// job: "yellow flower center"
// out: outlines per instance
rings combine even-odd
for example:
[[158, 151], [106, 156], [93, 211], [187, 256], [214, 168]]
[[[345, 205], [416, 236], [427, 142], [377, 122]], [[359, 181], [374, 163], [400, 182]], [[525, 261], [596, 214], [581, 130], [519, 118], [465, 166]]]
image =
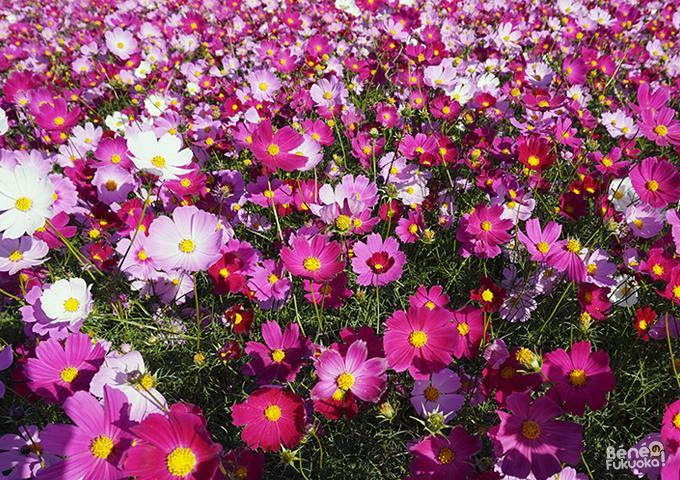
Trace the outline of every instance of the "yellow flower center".
[[457, 325], [457, 328], [460, 334], [464, 336], [468, 334], [470, 330], [470, 328], [468, 324], [463, 322]]
[[355, 382], [354, 376], [347, 372], [343, 372], [337, 379], [337, 383], [339, 388], [343, 390], [349, 390]]
[[549, 244], [546, 242], [539, 242], [536, 246], [537, 250], [542, 253], [547, 253], [549, 250]]
[[120, 50], [121, 49], [124, 47], [124, 44], [121, 42], [118, 42], [117, 46]]
[[540, 428], [536, 422], [529, 420], [524, 422], [522, 429], [522, 435], [526, 438], [531, 439], [535, 439], [541, 434]]
[[151, 163], [155, 166], [159, 168], [163, 168], [165, 166], [166, 162], [165, 158], [161, 156], [155, 156], [151, 159]]
[[270, 405], [265, 409], [264, 414], [266, 418], [270, 421], [274, 422], [278, 420], [281, 416], [281, 410], [278, 406], [274, 405]]
[[613, 161], [606, 157], [605, 156], [602, 160], [602, 164], [607, 167], [609, 167], [613, 165]]
[[675, 427], [680, 429], [680, 413], [677, 413], [674, 417], [672, 422]]
[[571, 239], [567, 243], [567, 250], [572, 253], [576, 253], [580, 251], [581, 247], [580, 248], [580, 243], [576, 240]]
[[154, 382], [153, 378], [148, 374], [145, 374], [140, 382], [136, 385], [139, 390], [148, 390], [153, 387]]
[[65, 121], [63, 117], [56, 117], [53, 121], [56, 126], [59, 126], [65, 123]]
[[112, 440], [107, 437], [102, 436], [95, 439], [92, 443], [90, 449], [93, 455], [98, 458], [103, 459], [107, 458], [110, 454], [114, 446]]
[[676, 298], [680, 299], [680, 285], [676, 286], [672, 289], [673, 294]]
[[73, 381], [77, 376], [78, 374], [78, 370], [72, 367], [68, 367], [62, 371], [60, 375], [62, 380], [65, 382], [69, 383]]
[[227, 268], [222, 268], [221, 270], [220, 268], [219, 274], [221, 277], [226, 279], [230, 274]]
[[247, 468], [243, 467], [238, 467], [234, 472], [236, 476], [236, 478], [246, 478], [248, 474], [248, 472]]
[[269, 278], [268, 280], [270, 284], [272, 284], [276, 283], [279, 279], [276, 275], [272, 274]]
[[517, 351], [515, 355], [518, 362], [526, 365], [530, 363], [535, 359], [535, 355], [532, 351], [525, 347], [522, 347]]
[[191, 185], [191, 181], [189, 179], [185, 178], [186, 179], [182, 179], [180, 183], [182, 187], [186, 188], [190, 186]]
[[425, 398], [429, 401], [437, 401], [440, 395], [439, 391], [436, 387], [432, 386], [426, 388], [424, 394]]
[[539, 165], [540, 161], [539, 158], [533, 155], [532, 155], [530, 156], [529, 156], [527, 161], [529, 165], [533, 167]]
[[148, 259], [148, 257], [145, 252], [145, 250], [140, 250], [137, 256], [140, 261], [144, 261]]
[[272, 144], [267, 148], [267, 151], [270, 155], [274, 156], [278, 154], [279, 154], [280, 150], [278, 146], [274, 144]]
[[348, 216], [344, 215], [340, 215], [336, 220], [336, 225], [339, 230], [346, 230], [350, 227], [351, 223], [350, 219]]
[[280, 362], [285, 358], [285, 354], [282, 350], [278, 349], [274, 350], [271, 354], [272, 359], [276, 362]]
[[597, 265], [595, 264], [591, 264], [587, 265], [587, 273], [590, 275], [594, 275], [597, 271]]
[[185, 239], [180, 242], [179, 247], [180, 250], [185, 253], [190, 253], [194, 251], [195, 247], [195, 245], [193, 241], [189, 239]]
[[115, 164], [119, 163], [121, 161], [121, 157], [119, 155], [115, 154], [113, 156], [112, 154], [111, 161], [114, 165]]
[[642, 229], [644, 225], [643, 221], [639, 219], [637, 219], [633, 221], [633, 223], [639, 230], [643, 230]]
[[652, 267], [652, 271], [658, 276], [659, 276], [663, 275], [664, 271], [663, 267], [661, 265], [657, 264], [656, 264]]
[[438, 455], [438, 459], [441, 464], [447, 464], [452, 462], [455, 458], [455, 454], [448, 448], [443, 448]]
[[309, 257], [304, 260], [303, 264], [304, 268], [310, 271], [315, 271], [321, 268], [321, 265], [319, 260], [315, 257]]
[[74, 312], [79, 308], [80, 304], [78, 300], [72, 297], [71, 297], [64, 302], [64, 309], [69, 312]]
[[489, 289], [487, 289], [483, 291], [481, 297], [484, 302], [490, 302], [492, 301], [494, 297], [493, 292]]
[[508, 366], [506, 366], [501, 370], [500, 375], [504, 380], [508, 380], [514, 377], [515, 373], [515, 371], [512, 367]]
[[656, 181], [652, 180], [648, 182], [647, 182], [645, 186], [646, 189], [652, 191], [657, 191], [659, 187], [658, 183]]
[[267, 84], [263, 82], [264, 83], [260, 83], [259, 88], [262, 91], [266, 91], [268, 87], [268, 85]]
[[116, 190], [117, 186], [117, 184], [114, 180], [110, 180], [106, 183], [106, 187], [108, 191], [112, 191]]
[[619, 199], [623, 198], [623, 193], [619, 190], [617, 190], [614, 194], [614, 198], [618, 200], [621, 200]]
[[193, 470], [196, 463], [196, 458], [189, 448], [176, 448], [170, 453], [166, 459], [166, 464], [168, 469], [171, 474], [184, 478]]
[[427, 336], [424, 332], [420, 331], [413, 331], [409, 336], [409, 341], [415, 348], [420, 348], [426, 344], [427, 340]]
[[15, 250], [10, 253], [9, 257], [8, 257], [10, 261], [14, 262], [18, 262], [19, 261], [23, 258], [23, 254], [20, 252], [16, 250]]
[[586, 383], [587, 379], [587, 374], [583, 370], [579, 369], [574, 369], [569, 375], [569, 380], [572, 385], [576, 387], [581, 387]]
[[418, 229], [419, 228], [417, 224], [412, 224], [408, 227], [408, 231], [412, 234], [413, 234], [417, 233]]
[[654, 131], [657, 135], [662, 136], [662, 137], [666, 135], [668, 131], [666, 126], [662, 125], [660, 125], [656, 127], [655, 126]]
[[433, 302], [429, 301], [424, 305], [427, 307], [431, 310], [433, 310], [435, 308], [435, 304]]
[[25, 212], [29, 210], [32, 206], [32, 200], [26, 197], [19, 197], [15, 202], [15, 208], [23, 212]]
[[369, 155], [371, 152], [371, 147], [367, 146], [363, 147], [362, 151], [365, 155]]
[[487, 221], [483, 221], [481, 225], [481, 229], [485, 231], [489, 231], [492, 229], [492, 225], [491, 222]]

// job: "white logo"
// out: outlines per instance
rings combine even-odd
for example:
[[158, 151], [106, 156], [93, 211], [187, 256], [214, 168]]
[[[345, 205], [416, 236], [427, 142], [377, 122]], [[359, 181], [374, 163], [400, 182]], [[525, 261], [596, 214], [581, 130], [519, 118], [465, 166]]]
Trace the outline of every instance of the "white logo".
[[606, 454], [607, 458], [606, 465], [607, 471], [611, 468], [616, 470], [637, 468], [642, 469], [658, 468], [665, 465], [665, 452], [663, 444], [659, 441], [652, 441], [649, 445], [638, 448], [632, 447], [627, 450], [620, 445], [618, 450], [611, 446], [606, 449]]

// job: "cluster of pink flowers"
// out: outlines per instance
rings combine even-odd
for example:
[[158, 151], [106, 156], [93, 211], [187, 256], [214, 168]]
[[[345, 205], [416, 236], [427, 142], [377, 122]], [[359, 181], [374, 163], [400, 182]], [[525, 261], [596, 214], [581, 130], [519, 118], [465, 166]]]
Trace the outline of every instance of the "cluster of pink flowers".
[[[60, 405], [73, 423], [30, 426], [0, 439], [0, 473], [13, 469], [10, 478], [111, 480], [261, 478], [267, 451], [293, 450], [321, 432], [319, 418], [351, 420], [362, 409], [377, 408], [387, 421], [395, 417], [389, 395], [401, 392], [428, 432], [403, 446], [412, 457], [409, 479], [580, 478], [576, 470], [585, 448], [580, 417], [603, 409], [616, 384], [606, 351], [587, 335], [617, 316], [636, 311], [626, 322], [638, 343], [680, 338], [680, 322], [670, 313], [680, 305], [680, 127], [675, 99], [680, 92], [680, 11], [672, 2], [594, 3], [558, 0], [537, 6], [525, 0], [476, 2], [369, 0], [304, 3], [247, 0], [231, 2], [62, 2], [39, 6], [22, 0], [5, 6], [0, 25], [0, 289], [2, 308], [22, 319], [27, 344], [0, 350], [0, 371], [12, 366], [13, 394]], [[239, 364], [228, 370], [244, 379], [242, 393], [228, 392], [231, 419], [245, 445], [223, 452], [200, 408], [184, 402], [168, 404], [139, 352], [98, 338], [87, 326], [108, 307], [117, 321], [138, 307], [157, 334], [151, 343], [179, 349], [196, 339], [197, 350], [209, 351], [206, 329], [220, 340], [210, 361]], [[667, 454], [666, 464], [644, 473], [667, 480], [680, 477], [680, 400], [669, 403], [657, 434]], [[540, 334], [556, 314], [585, 337], [556, 346], [510, 344], [521, 323]], [[376, 313], [340, 327], [339, 339], [325, 329], [323, 319], [370, 297]], [[497, 414], [482, 436], [455, 422], [459, 411], [489, 402]], [[446, 287], [421, 280], [420, 266], [434, 261], [452, 280]], [[216, 297], [212, 309], [200, 303], [199, 293]], [[473, 276], [459, 281], [464, 266]], [[492, 461], [478, 460], [483, 448]]]

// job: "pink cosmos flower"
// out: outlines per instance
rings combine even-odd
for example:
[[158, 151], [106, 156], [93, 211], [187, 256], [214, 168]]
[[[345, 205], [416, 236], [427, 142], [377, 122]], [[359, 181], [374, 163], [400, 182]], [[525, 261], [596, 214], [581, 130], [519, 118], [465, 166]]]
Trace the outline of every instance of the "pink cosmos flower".
[[281, 128], [274, 134], [271, 120], [267, 118], [260, 122], [252, 137], [252, 144], [249, 146], [257, 160], [258, 160], [267, 168], [275, 171], [278, 168], [290, 172], [303, 167], [307, 162], [308, 158], [303, 155], [296, 155], [292, 152], [303, 144], [304, 137], [288, 126]]
[[397, 241], [391, 237], [386, 238], [384, 242], [379, 234], [371, 234], [366, 238], [366, 243], [358, 242], [353, 246], [354, 256], [352, 259], [352, 266], [353, 270], [358, 276], [356, 282], [360, 285], [369, 285], [382, 286], [401, 277], [402, 273], [402, 267], [406, 261], [406, 256], [403, 252], [399, 251], [399, 245]]
[[469, 435], [461, 425], [453, 428], [448, 437], [441, 435], [430, 435], [416, 445], [409, 445], [409, 453], [415, 457], [409, 466], [413, 478], [426, 478], [434, 480], [455, 479], [460, 480], [476, 478], [473, 462], [471, 457], [481, 451], [482, 444], [479, 438]]
[[395, 232], [399, 237], [400, 240], [405, 243], [413, 243], [417, 241], [425, 228], [425, 224], [422, 212], [414, 211], [410, 211], [408, 214], [408, 218], [402, 217], [398, 222]]
[[660, 213], [648, 205], [640, 204], [628, 207], [626, 211], [626, 222], [634, 236], [644, 238], [651, 238], [660, 233], [664, 226], [664, 222]]
[[29, 358], [24, 367], [24, 373], [29, 380], [28, 387], [35, 393], [45, 398], [47, 403], [60, 403], [77, 391], [88, 389], [92, 378], [104, 361], [105, 351], [99, 343], [92, 344], [90, 337], [86, 334], [75, 333], [67, 337], [64, 348], [55, 338], [40, 343], [36, 348], [36, 358]]
[[599, 350], [591, 354], [591, 343], [582, 341], [573, 344], [569, 354], [563, 350], [559, 349], [545, 355], [542, 371], [554, 386], [549, 390], [548, 395], [557, 402], [562, 401], [566, 410], [578, 416], [583, 416], [586, 404], [594, 411], [600, 410], [606, 402], [606, 393], [614, 390], [615, 384], [614, 376], [609, 367], [609, 360], [605, 351]]
[[305, 411], [301, 397], [293, 392], [284, 392], [283, 388], [269, 387], [262, 387], [255, 392], [242, 404], [237, 404], [232, 407], [233, 425], [245, 427], [241, 434], [241, 438], [253, 450], [259, 447], [266, 451], [279, 451], [282, 443], [285, 448], [292, 449], [298, 444], [304, 433]]
[[310, 396], [311, 400], [325, 400], [329, 399], [340, 400], [344, 393], [349, 391], [362, 400], [374, 403], [378, 401], [384, 392], [386, 385], [386, 378], [385, 371], [388, 367], [387, 359], [380, 357], [367, 359], [368, 351], [366, 342], [358, 340], [350, 344], [344, 357], [338, 351], [331, 348], [324, 351], [316, 361], [315, 366], [319, 381], [311, 391]]
[[456, 348], [452, 353], [454, 357], [460, 358], [464, 355], [468, 358], [474, 358], [477, 356], [480, 346], [486, 343], [489, 337], [489, 331], [485, 332], [483, 310], [471, 305], [466, 306], [453, 312], [453, 324], [457, 329], [461, 336], [461, 340]]
[[680, 445], [680, 399], [668, 406], [667, 404], [663, 419], [663, 425], [661, 429], [661, 439], [664, 445], [666, 445], [670, 452], [673, 453], [677, 452]]
[[259, 480], [263, 473], [265, 461], [265, 454], [262, 452], [254, 452], [245, 447], [241, 446], [233, 450], [226, 452], [222, 461], [222, 465], [226, 470], [228, 478], [235, 478], [249, 480]]
[[[38, 427], [34, 425], [22, 425], [18, 431], [19, 435], [7, 434], [0, 437], [0, 470], [5, 471], [13, 469], [11, 473], [5, 478], [18, 479], [25, 479], [34, 478], [42, 468], [46, 468], [61, 461], [60, 457], [43, 447], [41, 443], [40, 432]], [[40, 446], [40, 456], [38, 456], [36, 446]]]
[[384, 323], [388, 328], [384, 337], [384, 347], [386, 356], [391, 368], [398, 372], [408, 370], [412, 377], [418, 380], [427, 379], [430, 373], [440, 371], [452, 362], [451, 352], [456, 349], [460, 340], [460, 334], [450, 322], [450, 312], [444, 309], [431, 310], [426, 307], [415, 308], [411, 307], [405, 312], [398, 310]]
[[122, 60], [127, 60], [137, 49], [138, 44], [132, 33], [117, 26], [114, 30], [110, 30], [105, 33], [106, 45], [110, 52]]
[[513, 226], [513, 221], [509, 219], [500, 220], [504, 210], [502, 206], [498, 205], [490, 207], [484, 204], [477, 204], [473, 212], [465, 221], [461, 217], [461, 229], [466, 234], [472, 237], [474, 241], [474, 251], [475, 255], [481, 258], [495, 258], [500, 252], [498, 245], [508, 242], [512, 237], [507, 231]]
[[676, 167], [666, 160], [660, 160], [655, 157], [650, 157], [643, 160], [641, 164], [635, 166], [630, 173], [630, 179], [635, 190], [641, 200], [655, 208], [664, 208], [670, 203], [677, 202], [680, 198], [680, 173]]
[[105, 385], [104, 390], [104, 409], [94, 396], [87, 392], [78, 392], [64, 401], [63, 409], [76, 425], [48, 424], [41, 435], [44, 448], [58, 455], [67, 456], [64, 460], [44, 470], [40, 471], [36, 478], [43, 480], [60, 480], [66, 478], [80, 478], [84, 480], [123, 480], [129, 476], [121, 470], [121, 462], [125, 453], [132, 445], [135, 436], [128, 430], [131, 425], [129, 417], [130, 407], [125, 394]]
[[348, 277], [345, 272], [341, 272], [328, 282], [322, 283], [317, 283], [306, 280], [303, 281], [303, 287], [306, 292], [305, 297], [310, 303], [315, 303], [325, 309], [332, 308], [341, 308], [344, 304], [343, 300], [352, 297], [352, 291], [346, 287], [348, 284]]
[[680, 145], [680, 121], [673, 120], [676, 112], [673, 108], [663, 107], [656, 111], [643, 111], [641, 115], [641, 120], [638, 120], [640, 131], [646, 137], [655, 142], [657, 146]]
[[460, 380], [457, 374], [448, 369], [444, 369], [439, 372], [433, 373], [429, 379], [425, 380], [416, 380], [412, 392], [411, 403], [419, 414], [425, 418], [427, 414], [436, 410], [445, 415], [451, 414], [448, 418], [456, 417], [455, 412], [459, 410], [463, 405], [465, 401], [465, 395], [457, 393], [461, 386]]
[[127, 476], [135, 477], [139, 480], [175, 480], [179, 477], [185, 480], [209, 480], [222, 478], [219, 472], [221, 445], [213, 442], [211, 434], [206, 428], [203, 416], [191, 411], [183, 404], [174, 404], [167, 413], [168, 416], [155, 413], [149, 414], [144, 421], [130, 429], [138, 439], [133, 447], [129, 449], [124, 465], [124, 471]]
[[40, 105], [39, 111], [35, 113], [35, 120], [37, 125], [46, 130], [51, 131], [56, 130], [60, 131], [73, 126], [77, 123], [81, 112], [80, 108], [76, 106], [69, 112], [67, 102], [62, 98], [55, 98], [52, 103], [46, 102]]
[[412, 307], [421, 307], [426, 306], [432, 310], [436, 307], [445, 307], [449, 301], [449, 296], [445, 294], [442, 294], [444, 288], [439, 285], [434, 285], [428, 293], [426, 286], [420, 286], [417, 290], [414, 296], [409, 296], [409, 302]]
[[585, 253], [585, 249], [582, 248], [580, 242], [574, 238], [573, 239], [563, 240], [556, 243], [555, 247], [548, 255], [545, 261], [550, 266], [561, 272], [567, 271], [568, 278], [572, 282], [582, 282], [586, 278], [587, 272], [586, 266], [581, 255]]
[[272, 102], [276, 93], [281, 87], [281, 83], [277, 76], [268, 70], [260, 69], [249, 74], [247, 78], [253, 97], [259, 101], [263, 101]]
[[47, 244], [41, 240], [28, 236], [23, 236], [18, 239], [0, 239], [0, 272], [6, 272], [11, 276], [22, 270], [41, 264], [48, 259], [44, 257], [48, 253], [49, 249]]
[[166, 216], [160, 217], [154, 220], [149, 229], [149, 235], [145, 242], [145, 249], [152, 252], [155, 265], [158, 270], [166, 270], [181, 269], [191, 271], [201, 271], [205, 270], [221, 258], [220, 249], [222, 242], [222, 232], [218, 228], [218, 220], [216, 216], [201, 210], [194, 206], [181, 206], [174, 211], [172, 220]]
[[131, 191], [135, 190], [138, 186], [138, 180], [122, 167], [114, 165], [106, 165], [97, 169], [91, 184], [96, 187], [99, 200], [108, 205], [119, 202], [124, 202]]
[[545, 259], [561, 234], [562, 226], [554, 222], [548, 222], [543, 230], [541, 230], [539, 218], [532, 218], [526, 222], [526, 235], [519, 229], [517, 233], [520, 241], [524, 244], [531, 256], [531, 260], [536, 261], [541, 261]]
[[248, 342], [245, 352], [254, 359], [242, 366], [240, 370], [249, 375], [258, 375], [258, 383], [267, 384], [276, 379], [281, 382], [293, 382], [295, 378], [311, 349], [311, 344], [308, 338], [300, 338], [299, 326], [295, 323], [289, 323], [282, 334], [280, 326], [273, 320], [262, 325], [262, 335], [266, 345], [256, 342]]
[[293, 239], [291, 243], [292, 249], [288, 247], [283, 248], [280, 255], [285, 265], [286, 269], [294, 275], [309, 278], [316, 282], [324, 282], [328, 281], [345, 268], [346, 261], [337, 259], [341, 252], [340, 246], [336, 241], [328, 243], [328, 238], [323, 235], [317, 235], [312, 238], [311, 243], [307, 238], [300, 236]]
[[531, 403], [531, 391], [526, 391], [508, 396], [507, 402], [510, 413], [496, 409], [502, 423], [489, 429], [488, 435], [494, 445], [495, 456], [505, 455], [501, 469], [505, 475], [521, 478], [525, 478], [531, 473], [539, 480], [545, 480], [562, 470], [562, 462], [575, 466], [581, 459], [580, 454], [584, 449], [582, 438], [582, 426], [568, 421], [548, 421], [553, 417], [564, 412], [550, 397], [542, 396]]

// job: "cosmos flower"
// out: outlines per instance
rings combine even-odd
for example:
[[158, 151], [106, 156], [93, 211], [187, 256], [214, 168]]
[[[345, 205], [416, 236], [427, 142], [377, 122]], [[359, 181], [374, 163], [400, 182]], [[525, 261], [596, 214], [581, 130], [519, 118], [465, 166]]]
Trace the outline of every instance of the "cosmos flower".
[[23, 236], [18, 239], [0, 239], [0, 271], [13, 275], [24, 269], [39, 265], [46, 261], [45, 255], [49, 252], [49, 246], [43, 241], [33, 237], [27, 236]]
[[125, 395], [121, 392], [107, 386], [104, 389], [104, 408], [100, 405], [98, 400], [88, 392], [78, 392], [64, 401], [63, 409], [76, 425], [48, 424], [41, 434], [43, 446], [49, 451], [67, 458], [50, 467], [40, 471], [36, 478], [44, 480], [60, 480], [64, 478], [79, 478], [83, 480], [124, 480], [129, 476], [121, 470], [121, 464], [124, 454], [132, 445], [135, 436], [128, 430], [131, 425], [129, 417], [130, 406]]
[[655, 208], [664, 208], [670, 203], [677, 202], [680, 198], [680, 173], [676, 167], [666, 160], [660, 160], [655, 157], [650, 157], [643, 160], [641, 164], [635, 166], [630, 173], [630, 179], [635, 192], [640, 196], [640, 200]]
[[154, 220], [149, 229], [149, 235], [144, 243], [145, 250], [152, 252], [152, 258], [157, 269], [169, 271], [175, 269], [180, 269], [194, 272], [206, 270], [221, 258], [220, 249], [222, 242], [222, 233], [218, 228], [218, 218], [213, 214], [200, 210], [194, 206], [183, 206], [176, 209], [173, 213], [173, 218], [163, 216]]
[[179, 404], [174, 404], [166, 415], [151, 413], [138, 425], [130, 428], [138, 439], [128, 451], [124, 466], [124, 471], [126, 475], [135, 477], [139, 480], [175, 480], [179, 477], [185, 480], [211, 480], [219, 469], [221, 446], [213, 441], [211, 435], [206, 428], [203, 417]]
[[282, 443], [285, 448], [292, 449], [298, 444], [303, 435], [303, 428], [305, 421], [305, 411], [301, 397], [293, 392], [284, 392], [283, 388], [269, 387], [262, 387], [250, 395], [244, 403], [234, 405], [232, 409], [233, 425], [238, 426], [245, 426], [240, 438], [253, 450], [259, 447], [266, 451], [279, 451]]
[[51, 206], [54, 202], [53, 196], [55, 191], [54, 186], [46, 176], [41, 177], [35, 167], [19, 165], [12, 170], [5, 168], [0, 168], [0, 213], [0, 232], [2, 232], [2, 238], [16, 239], [25, 234], [31, 235], [39, 228], [45, 225], [45, 219], [55, 216]]
[[575, 415], [583, 416], [586, 403], [592, 411], [600, 410], [606, 403], [606, 393], [614, 390], [615, 384], [614, 376], [609, 367], [609, 359], [606, 353], [602, 350], [591, 353], [591, 343], [583, 341], [573, 343], [573, 345], [568, 355], [563, 349], [558, 349], [545, 355], [544, 362], [542, 369], [545, 376], [549, 379], [553, 386], [547, 394], [557, 402], [564, 402], [564, 408]]
[[47, 403], [57, 403], [61, 402], [78, 391], [87, 390], [94, 375], [104, 361], [105, 351], [99, 343], [92, 344], [90, 337], [86, 334], [75, 333], [67, 337], [64, 348], [55, 338], [40, 343], [35, 350], [36, 358], [28, 358], [24, 368], [24, 373], [29, 380], [28, 387], [35, 393], [45, 398]]
[[302, 145], [305, 141], [304, 137], [289, 126], [284, 127], [278, 130], [274, 133], [270, 119], [265, 119], [260, 122], [252, 136], [252, 142], [249, 146], [257, 160], [270, 170], [275, 171], [279, 168], [285, 171], [293, 171], [304, 167], [308, 160], [307, 156], [294, 154], [293, 151]]
[[411, 402], [413, 406], [420, 415], [424, 417], [436, 410], [445, 415], [451, 414], [447, 418], [455, 417], [455, 412], [459, 410], [463, 405], [465, 401], [465, 395], [457, 393], [461, 387], [461, 383], [458, 375], [449, 369], [444, 369], [439, 372], [432, 373], [430, 378], [426, 380], [416, 380], [412, 391]]
[[56, 322], [67, 322], [72, 326], [88, 316], [92, 309], [92, 304], [91, 285], [88, 285], [82, 278], [71, 278], [69, 279], [62, 279], [52, 284], [50, 288], [44, 292], [41, 298], [41, 306], [46, 315]]
[[285, 265], [286, 269], [294, 275], [309, 278], [316, 282], [324, 282], [328, 281], [345, 268], [345, 260], [336, 260], [341, 252], [341, 248], [337, 242], [328, 242], [328, 238], [323, 235], [316, 235], [310, 241], [304, 237], [300, 236], [294, 238], [291, 243], [292, 248], [286, 247], [283, 248], [280, 255]]
[[311, 349], [309, 338], [300, 338], [299, 326], [295, 323], [289, 323], [283, 332], [277, 322], [271, 321], [262, 325], [262, 334], [265, 344], [249, 341], [244, 351], [254, 359], [241, 367], [242, 371], [249, 375], [259, 375], [257, 382], [266, 385], [275, 379], [281, 382], [293, 382], [295, 378]]
[[110, 52], [122, 60], [127, 60], [137, 49], [138, 44], [132, 33], [117, 26], [115, 29], [107, 31], [104, 35], [106, 41], [106, 45]]
[[352, 269], [358, 276], [356, 282], [360, 285], [369, 285], [382, 286], [401, 277], [402, 273], [402, 267], [406, 261], [406, 255], [400, 251], [398, 242], [391, 237], [387, 237], [384, 241], [378, 233], [369, 235], [366, 239], [366, 243], [358, 242], [353, 247], [354, 256], [352, 259]]
[[468, 434], [463, 427], [458, 425], [453, 428], [449, 434], [448, 438], [442, 435], [430, 435], [416, 445], [409, 446], [409, 453], [415, 457], [410, 466], [411, 474], [416, 478], [429, 478], [433, 480], [476, 478], [472, 456], [480, 452], [482, 447], [481, 439]]
[[357, 340], [350, 345], [344, 357], [337, 351], [331, 348], [324, 351], [316, 361], [315, 366], [319, 381], [313, 388], [310, 394], [311, 400], [325, 400], [331, 398], [336, 399], [336, 395], [342, 396], [344, 392], [351, 391], [357, 397], [365, 401], [374, 403], [378, 401], [386, 389], [386, 378], [385, 371], [388, 366], [387, 359], [379, 357], [367, 359], [368, 351], [365, 341]]
[[538, 397], [532, 404], [530, 390], [508, 396], [507, 402], [510, 412], [495, 410], [502, 422], [488, 430], [488, 435], [494, 446], [495, 456], [505, 455], [501, 470], [506, 475], [525, 479], [531, 472], [539, 480], [545, 480], [562, 470], [562, 463], [577, 465], [580, 461], [584, 446], [582, 439], [582, 426], [568, 421], [549, 421], [552, 417], [562, 414], [563, 410], [547, 396]]
[[427, 379], [430, 373], [440, 371], [452, 362], [451, 352], [455, 350], [460, 340], [460, 334], [450, 321], [450, 313], [444, 309], [431, 310], [427, 307], [414, 308], [410, 307], [406, 313], [400, 310], [396, 311], [385, 323], [387, 327], [384, 337], [384, 346], [386, 357], [391, 368], [398, 372], [408, 370], [412, 377], [418, 380]]
[[191, 149], [182, 149], [182, 140], [168, 133], [157, 139], [154, 132], [146, 131], [127, 139], [127, 145], [131, 155], [131, 160], [137, 168], [158, 176], [163, 180], [178, 180], [180, 175], [188, 173], [186, 168], [190, 163], [193, 157]]

